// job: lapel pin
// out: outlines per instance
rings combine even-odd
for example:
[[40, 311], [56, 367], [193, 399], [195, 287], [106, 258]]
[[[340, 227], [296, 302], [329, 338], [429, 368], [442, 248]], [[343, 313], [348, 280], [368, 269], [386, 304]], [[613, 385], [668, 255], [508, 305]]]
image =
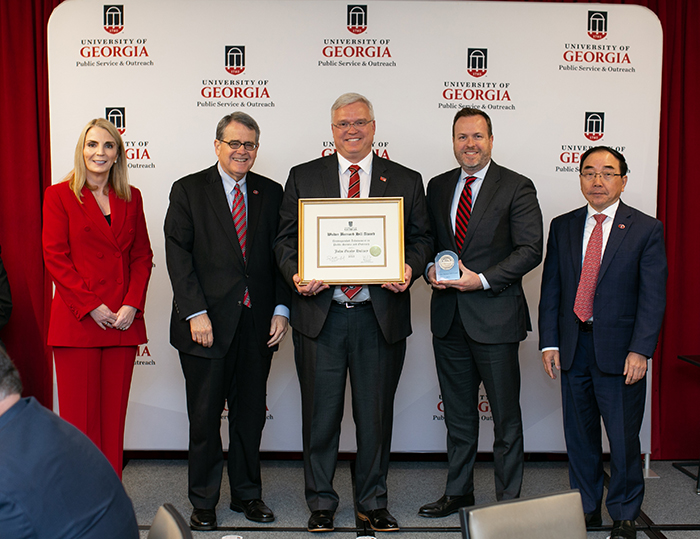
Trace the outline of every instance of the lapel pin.
[[259, 191], [257, 190], [253, 190], [253, 194], [258, 195], [259, 193]]
[[380, 181], [385, 182], [388, 180], [385, 177], [381, 176], [380, 177]]
[[619, 229], [623, 230], [625, 229], [625, 225], [623, 224], [619, 224], [618, 227]]

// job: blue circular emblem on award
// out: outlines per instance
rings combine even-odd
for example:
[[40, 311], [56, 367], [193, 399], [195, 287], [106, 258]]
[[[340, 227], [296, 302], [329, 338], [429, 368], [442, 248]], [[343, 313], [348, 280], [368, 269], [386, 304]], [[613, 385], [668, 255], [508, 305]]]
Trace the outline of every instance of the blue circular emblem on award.
[[458, 257], [456, 253], [450, 250], [446, 250], [438, 253], [435, 258], [436, 276], [436, 281], [453, 280], [458, 280], [460, 276], [458, 261]]

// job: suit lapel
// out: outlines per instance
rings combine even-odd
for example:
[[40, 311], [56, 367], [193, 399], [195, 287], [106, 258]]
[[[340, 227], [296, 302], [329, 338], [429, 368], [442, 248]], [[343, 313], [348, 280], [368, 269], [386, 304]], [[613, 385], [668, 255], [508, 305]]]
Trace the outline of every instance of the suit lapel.
[[569, 242], [571, 253], [573, 266], [575, 269], [575, 280], [577, 284], [579, 280], [582, 268], [583, 248], [583, 237], [587, 213], [587, 205], [582, 208], [578, 209], [569, 221]]
[[126, 201], [118, 197], [114, 191], [110, 190], [109, 196], [111, 216], [111, 231], [115, 238], [119, 238], [120, 234], [125, 223], [127, 205]]
[[222, 181], [217, 168], [215, 164], [209, 171], [205, 180], [206, 184], [204, 189], [210, 204], [214, 213], [221, 224], [227, 238], [232, 245], [237, 257], [243, 265], [244, 262], [233, 220], [228, 204]]
[[247, 213], [247, 252], [251, 252], [254, 240], [255, 232], [258, 228], [258, 222], [260, 218], [264, 194], [262, 187], [262, 182], [259, 181], [259, 177], [255, 173], [249, 172], [246, 179], [247, 187], [248, 210]]
[[477, 229], [489, 206], [491, 201], [499, 188], [500, 182], [500, 168], [495, 162], [491, 161], [491, 163], [479, 191], [470, 216], [462, 251], [464, 252], [472, 239], [477, 233]]
[[625, 237], [633, 224], [633, 217], [629, 207], [620, 201], [605, 249], [598, 276], [597, 282], [599, 283], [610, 265], [612, 260]]
[[341, 198], [339, 175], [339, 165], [338, 160], [335, 154], [334, 154], [324, 161], [321, 170], [321, 181], [323, 188], [323, 197], [328, 198]]
[[372, 165], [372, 170], [369, 194], [370, 197], [384, 197], [388, 184], [392, 179], [388, 177], [386, 165], [380, 158], [373, 154]]
[[439, 217], [441, 221], [439, 225], [445, 230], [451, 231], [451, 249], [456, 252], [457, 248], [455, 236], [451, 219], [451, 210], [455, 192], [461, 171], [460, 167], [453, 172], [444, 188], [439, 194], [437, 204], [442, 210]]
[[[87, 186], [84, 186], [81, 192], [83, 204], [83, 209], [87, 217], [108, 240], [117, 247], [119, 247], [115, 234], [102, 212], [94, 196]], [[116, 203], [115, 205], [114, 201], [117, 197], [112, 195], [112, 191], [110, 189], [110, 210], [113, 220]]]

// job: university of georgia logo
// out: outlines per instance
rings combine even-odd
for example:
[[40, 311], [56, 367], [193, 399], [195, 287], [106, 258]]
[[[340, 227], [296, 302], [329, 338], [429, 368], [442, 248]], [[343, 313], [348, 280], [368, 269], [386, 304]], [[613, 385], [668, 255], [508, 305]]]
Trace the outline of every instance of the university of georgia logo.
[[585, 112], [585, 121], [584, 134], [586, 138], [592, 141], [596, 141], [602, 138], [604, 134], [604, 118], [605, 114], [602, 112]]
[[607, 34], [607, 12], [601, 11], [588, 11], [588, 27], [587, 32], [590, 37], [595, 40], [599, 40], [605, 38]]
[[367, 5], [347, 5], [347, 29], [354, 34], [360, 34], [366, 31], [367, 27]]
[[225, 46], [225, 68], [227, 72], [233, 75], [241, 74], [245, 69], [245, 46]]
[[107, 107], [106, 109], [105, 118], [113, 124], [117, 129], [121, 136], [124, 134], [126, 129], [125, 114], [125, 107]]
[[487, 48], [467, 48], [467, 72], [474, 77], [480, 77], [487, 73]]
[[111, 34], [119, 34], [124, 28], [124, 5], [103, 5], [103, 24], [106, 31]]

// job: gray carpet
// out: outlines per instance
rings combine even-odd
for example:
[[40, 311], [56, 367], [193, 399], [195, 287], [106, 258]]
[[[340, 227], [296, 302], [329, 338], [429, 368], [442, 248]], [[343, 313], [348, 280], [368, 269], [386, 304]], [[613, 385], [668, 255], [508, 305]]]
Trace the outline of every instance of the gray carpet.
[[[213, 532], [194, 532], [195, 539], [219, 539], [227, 535], [238, 535], [245, 539], [287, 539], [313, 536], [305, 530], [309, 512], [304, 501], [302, 463], [298, 461], [263, 461], [263, 499], [276, 513], [275, 523], [255, 524], [229, 509], [228, 480], [224, 472], [221, 500], [216, 510], [220, 529]], [[389, 509], [399, 522], [402, 529], [399, 533], [378, 533], [378, 537], [394, 537], [402, 539], [461, 539], [458, 516], [454, 515], [441, 519], [427, 519], [417, 516], [417, 510], [421, 505], [439, 498], [443, 492], [446, 469], [446, 463], [422, 462], [392, 462], [389, 477]], [[661, 477], [647, 480], [642, 518], [638, 522], [638, 538], [700, 539], [700, 497], [695, 492], [695, 482], [672, 467], [670, 462], [653, 461], [651, 469]], [[147, 537], [149, 527], [159, 506], [167, 502], [172, 503], [188, 522], [192, 509], [187, 497], [187, 463], [183, 460], [131, 460], [124, 470], [123, 480], [126, 490], [133, 500], [142, 539]], [[352, 501], [352, 478], [349, 461], [340, 461], [334, 483], [341, 499], [335, 520], [336, 532], [312, 535], [325, 539], [354, 538], [366, 532], [357, 526]], [[563, 462], [527, 462], [522, 496], [534, 496], [568, 489], [567, 464]], [[475, 466], [475, 495], [477, 504], [495, 502], [492, 463], [482, 462]], [[604, 510], [603, 525], [609, 529], [587, 533], [589, 539], [606, 539], [612, 520]], [[694, 529], [678, 529], [682, 526], [694, 526]]]

